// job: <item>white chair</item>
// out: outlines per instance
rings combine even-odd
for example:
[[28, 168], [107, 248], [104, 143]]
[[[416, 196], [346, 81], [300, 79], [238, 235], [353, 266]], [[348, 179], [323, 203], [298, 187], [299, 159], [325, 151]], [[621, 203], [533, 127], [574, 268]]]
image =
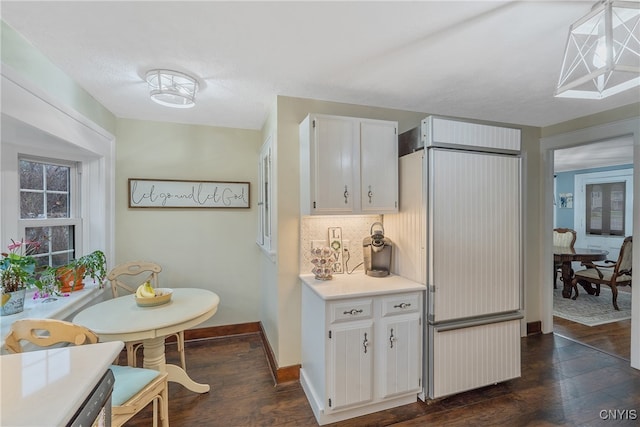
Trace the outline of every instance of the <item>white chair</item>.
[[[168, 410], [168, 389], [167, 374], [156, 370], [112, 365], [111, 369], [115, 377], [114, 388], [112, 395], [112, 414], [111, 427], [118, 427], [122, 425], [150, 403], [153, 403], [153, 427], [158, 426], [158, 415], [164, 427], [169, 427]], [[48, 347], [62, 343], [74, 345], [93, 344], [98, 343], [98, 336], [90, 330], [82, 326], [61, 320], [49, 319], [21, 319], [14, 322], [9, 333], [5, 339], [5, 345], [8, 351], [14, 353], [23, 353], [23, 348], [20, 342], [24, 340], [32, 343], [40, 347]]]
[[[576, 240], [577, 234], [575, 230], [567, 228], [555, 228], [553, 231], [553, 243], [554, 247], [565, 247], [573, 249]], [[557, 276], [560, 271], [561, 274], [562, 263], [554, 263], [553, 280], [554, 289], [556, 288], [556, 284]]]
[[[148, 281], [150, 282], [153, 288], [157, 288], [159, 281], [159, 274], [162, 270], [161, 266], [155, 263], [146, 261], [134, 261], [121, 264], [115, 267], [108, 273], [107, 278], [111, 284], [112, 294], [114, 298], [119, 296], [119, 291], [124, 290], [128, 293], [135, 293], [138, 287]], [[136, 367], [136, 357], [137, 351], [142, 345], [142, 341], [126, 342], [125, 346], [127, 354], [127, 365]], [[176, 340], [182, 368], [186, 370], [186, 365], [184, 345], [184, 330], [174, 334]]]

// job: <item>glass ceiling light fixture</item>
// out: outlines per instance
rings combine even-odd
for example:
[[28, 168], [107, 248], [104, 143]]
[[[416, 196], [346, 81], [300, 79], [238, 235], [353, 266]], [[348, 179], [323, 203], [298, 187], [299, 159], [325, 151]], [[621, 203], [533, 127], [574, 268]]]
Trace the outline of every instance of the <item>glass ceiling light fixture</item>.
[[570, 28], [560, 76], [555, 93], [556, 97], [592, 99], [600, 99], [640, 86], [640, 1], [624, 1], [602, 0], [593, 6], [591, 12], [573, 24]]
[[149, 86], [150, 94], [151, 99], [157, 103], [166, 106], [176, 108], [192, 108], [195, 104], [195, 96], [198, 89], [198, 84], [195, 78], [183, 73], [175, 71], [163, 69], [155, 69], [147, 72], [146, 76], [146, 80]]

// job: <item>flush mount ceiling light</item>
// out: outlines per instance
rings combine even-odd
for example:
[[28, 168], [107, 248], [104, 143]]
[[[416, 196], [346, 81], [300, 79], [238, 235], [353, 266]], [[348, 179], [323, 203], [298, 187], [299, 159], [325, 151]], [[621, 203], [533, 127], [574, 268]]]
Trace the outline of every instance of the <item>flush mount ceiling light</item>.
[[163, 69], [156, 69], [147, 72], [146, 77], [149, 87], [151, 99], [157, 103], [166, 106], [176, 108], [189, 108], [195, 106], [195, 96], [198, 89], [198, 84], [195, 78], [183, 73], [175, 71]]
[[603, 0], [593, 6], [591, 12], [573, 24], [570, 29], [563, 60], [562, 68], [555, 95], [559, 97], [595, 99], [600, 99], [640, 86], [640, 1], [621, 1]]

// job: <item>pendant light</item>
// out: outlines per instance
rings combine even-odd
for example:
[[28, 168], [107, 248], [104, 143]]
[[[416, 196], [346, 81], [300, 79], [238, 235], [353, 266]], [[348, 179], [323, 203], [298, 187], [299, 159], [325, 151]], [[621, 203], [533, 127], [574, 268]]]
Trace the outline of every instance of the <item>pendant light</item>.
[[573, 24], [570, 28], [560, 75], [555, 96], [560, 97], [592, 99], [601, 99], [640, 86], [640, 1], [623, 1], [603, 0], [593, 6], [591, 12]]

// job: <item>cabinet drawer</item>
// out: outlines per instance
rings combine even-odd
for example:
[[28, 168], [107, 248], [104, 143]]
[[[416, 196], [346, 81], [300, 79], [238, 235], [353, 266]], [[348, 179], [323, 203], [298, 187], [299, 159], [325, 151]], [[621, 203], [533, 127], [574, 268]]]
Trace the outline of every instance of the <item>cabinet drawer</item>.
[[382, 316], [384, 317], [394, 315], [418, 312], [420, 308], [420, 300], [423, 294], [419, 293], [406, 293], [382, 298]]
[[351, 300], [332, 303], [329, 308], [330, 312], [330, 322], [333, 323], [341, 322], [372, 318], [373, 304], [372, 299], [364, 299], [362, 300]]

